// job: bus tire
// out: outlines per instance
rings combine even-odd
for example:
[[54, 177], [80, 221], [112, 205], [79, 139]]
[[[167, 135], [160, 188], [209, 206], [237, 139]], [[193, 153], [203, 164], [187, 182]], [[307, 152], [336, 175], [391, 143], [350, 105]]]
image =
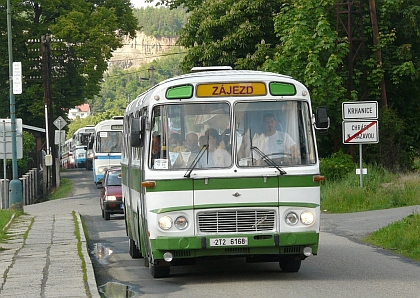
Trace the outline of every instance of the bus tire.
[[297, 259], [294, 257], [284, 257], [280, 259], [279, 264], [280, 267], [283, 272], [298, 272], [301, 266], [301, 259]]
[[104, 213], [105, 217], [105, 220], [110, 220], [110, 213], [105, 211], [105, 215]]
[[142, 256], [140, 251], [137, 247], [134, 240], [129, 238], [129, 253], [131, 257], [131, 258], [135, 259], [137, 258], [141, 258]]
[[149, 270], [151, 274], [154, 278], [161, 278], [168, 277], [170, 272], [170, 266], [158, 266], [150, 262], [149, 266]]

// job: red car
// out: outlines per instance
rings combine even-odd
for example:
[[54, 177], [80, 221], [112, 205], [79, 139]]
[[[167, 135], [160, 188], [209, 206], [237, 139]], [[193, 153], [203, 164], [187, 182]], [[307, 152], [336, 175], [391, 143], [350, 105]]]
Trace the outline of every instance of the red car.
[[106, 220], [110, 220], [110, 214], [124, 214], [124, 208], [122, 200], [121, 174], [121, 167], [112, 167], [109, 169], [107, 169], [104, 175], [100, 199], [100, 203], [102, 212], [102, 217]]

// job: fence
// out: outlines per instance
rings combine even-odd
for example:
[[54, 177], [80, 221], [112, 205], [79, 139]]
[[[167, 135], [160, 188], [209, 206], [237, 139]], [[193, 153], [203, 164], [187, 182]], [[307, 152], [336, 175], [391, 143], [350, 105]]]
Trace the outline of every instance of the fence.
[[[19, 178], [22, 184], [22, 204], [27, 205], [34, 204], [39, 196], [43, 193], [40, 192], [41, 188], [42, 178], [40, 172], [37, 168], [33, 168]], [[1, 199], [1, 209], [9, 209], [9, 179], [0, 179], [0, 187], [1, 191], [0, 195]]]

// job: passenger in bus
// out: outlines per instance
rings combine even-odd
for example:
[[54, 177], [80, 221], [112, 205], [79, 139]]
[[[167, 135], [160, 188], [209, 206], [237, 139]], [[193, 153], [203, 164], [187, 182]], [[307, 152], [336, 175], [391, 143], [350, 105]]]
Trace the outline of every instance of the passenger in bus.
[[201, 148], [198, 145], [198, 135], [195, 133], [191, 132], [186, 135], [185, 139], [185, 143], [184, 150], [181, 151], [177, 158], [175, 162], [175, 167], [190, 166], [199, 152]]
[[231, 165], [231, 157], [229, 153], [224, 149], [219, 147], [220, 137], [217, 130], [213, 128], [209, 128], [205, 133], [205, 138], [208, 143], [208, 147], [206, 152], [202, 155], [197, 165], [197, 166], [202, 168], [215, 167], [227, 167]]
[[184, 146], [182, 146], [181, 141], [181, 137], [179, 133], [171, 133], [170, 136], [169, 147], [169, 151], [172, 152], [180, 152], [184, 150]]
[[[280, 159], [284, 160], [286, 159], [289, 161], [298, 159], [299, 153], [298, 147], [295, 141], [291, 137], [290, 135], [284, 132], [277, 130], [277, 122], [274, 115], [271, 113], [266, 113], [263, 118], [263, 122], [265, 130], [261, 135], [255, 134], [252, 141], [253, 146], [257, 147], [260, 150], [271, 159]], [[258, 160], [260, 160], [260, 156], [253, 156]]]
[[152, 141], [151, 156], [152, 165], [154, 164], [154, 160], [162, 158], [161, 155], [161, 137], [160, 135], [156, 135], [152, 137]]
[[110, 137], [108, 137], [108, 141], [106, 147], [106, 151], [104, 152], [111, 152], [109, 153], [117, 152], [121, 152], [121, 146], [118, 137], [118, 135], [110, 135]]

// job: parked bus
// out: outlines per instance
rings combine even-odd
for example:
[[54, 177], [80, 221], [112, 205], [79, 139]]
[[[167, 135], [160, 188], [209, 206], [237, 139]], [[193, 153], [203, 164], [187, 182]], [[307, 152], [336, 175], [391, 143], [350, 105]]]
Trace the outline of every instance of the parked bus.
[[100, 188], [105, 170], [112, 166], [119, 166], [121, 159], [122, 130], [123, 128], [123, 116], [114, 116], [112, 119], [104, 120], [99, 123], [95, 127], [95, 129], [92, 147], [93, 153], [93, 176], [95, 184]]
[[61, 148], [62, 152], [61, 157], [61, 166], [66, 169], [73, 168], [74, 168], [74, 160], [72, 150], [72, 146], [73, 138], [69, 138], [71, 139], [66, 140], [64, 144]]
[[309, 92], [304, 85], [288, 76], [258, 71], [232, 70], [227, 67], [215, 67], [169, 79], [160, 83], [140, 95], [127, 106], [124, 117], [123, 151], [121, 160], [126, 229], [129, 240], [129, 252], [132, 258], [143, 257], [153, 277], [168, 277], [172, 265], [192, 264], [199, 258], [243, 257], [248, 262], [277, 262], [284, 272], [297, 272], [305, 258], [318, 253], [320, 214], [320, 183], [324, 178], [320, 174], [315, 135], [316, 130], [327, 131], [329, 123], [325, 107], [319, 107], [313, 116]]
[[73, 150], [73, 154], [75, 158], [76, 168], [85, 168], [88, 170], [92, 170], [92, 154], [90, 156], [87, 148], [92, 135], [94, 134], [95, 129], [95, 125], [86, 125], [88, 126], [78, 129], [73, 135], [73, 143], [74, 145]]

